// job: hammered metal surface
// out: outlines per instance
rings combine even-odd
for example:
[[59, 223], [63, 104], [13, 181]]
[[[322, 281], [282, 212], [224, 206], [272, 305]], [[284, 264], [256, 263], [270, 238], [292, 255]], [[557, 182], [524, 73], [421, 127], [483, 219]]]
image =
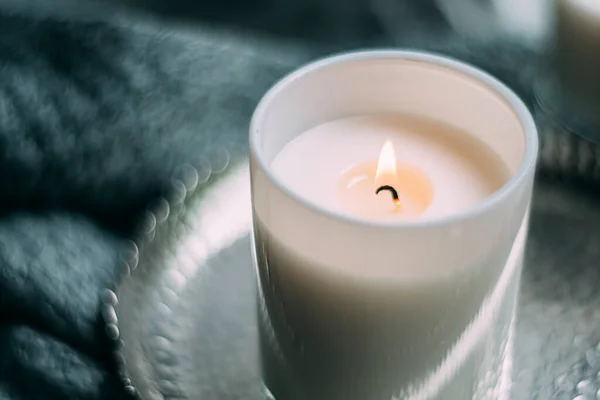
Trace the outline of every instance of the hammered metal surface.
[[[123, 255], [126, 274], [116, 293], [108, 291], [104, 296], [107, 335], [117, 341], [124, 383], [130, 392], [145, 400], [180, 399], [260, 399], [254, 292], [254, 275], [250, 252], [250, 200], [247, 166], [228, 168], [215, 182], [187, 167], [185, 177], [174, 181], [175, 193], [170, 202], [162, 201], [148, 215], [142, 230], [142, 238]], [[600, 269], [598, 263], [600, 252], [600, 205], [591, 196], [549, 183], [539, 183], [535, 194], [528, 254], [522, 283], [513, 368], [514, 385], [511, 399], [535, 400], [588, 398], [598, 388], [600, 365], [600, 290]]]

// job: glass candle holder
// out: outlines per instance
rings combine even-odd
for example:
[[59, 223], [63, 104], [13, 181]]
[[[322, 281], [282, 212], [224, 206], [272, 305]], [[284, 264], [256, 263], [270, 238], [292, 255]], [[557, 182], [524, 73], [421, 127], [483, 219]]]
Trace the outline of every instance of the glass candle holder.
[[[253, 212], [253, 247], [256, 265], [261, 356], [266, 397], [280, 400], [507, 399], [510, 386], [511, 338], [538, 146], [535, 124], [525, 105], [506, 86], [482, 71], [449, 58], [413, 51], [366, 51], [335, 56], [310, 64], [284, 78], [264, 96], [253, 116], [250, 129], [250, 159]], [[325, 123], [346, 118], [376, 115], [411, 115], [455, 128], [491, 149], [508, 171], [502, 186], [468, 208], [437, 216], [422, 216], [404, 220], [374, 220], [326, 206], [302, 195], [273, 171], [273, 161], [288, 144], [308, 130]], [[309, 156], [297, 169], [308, 168], [314, 160]], [[346, 142], [342, 139], [336, 153], [345, 153]], [[442, 194], [433, 181], [433, 197]]]

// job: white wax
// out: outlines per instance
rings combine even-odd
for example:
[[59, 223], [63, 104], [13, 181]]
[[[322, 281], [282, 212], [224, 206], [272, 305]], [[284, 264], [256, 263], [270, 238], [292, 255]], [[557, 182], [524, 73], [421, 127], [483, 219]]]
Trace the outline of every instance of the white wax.
[[377, 160], [384, 143], [388, 139], [392, 141], [396, 150], [397, 162], [417, 167], [428, 176], [433, 187], [433, 199], [429, 207], [419, 218], [438, 218], [463, 211], [471, 207], [501, 187], [507, 181], [509, 173], [507, 168], [492, 150], [466, 133], [432, 121], [403, 115], [369, 115], [337, 120], [320, 125], [303, 133], [287, 144], [272, 162], [271, 169], [278, 179], [298, 195], [322, 208], [341, 213], [349, 214], [339, 203], [336, 188], [341, 175], [351, 167], [366, 161]]

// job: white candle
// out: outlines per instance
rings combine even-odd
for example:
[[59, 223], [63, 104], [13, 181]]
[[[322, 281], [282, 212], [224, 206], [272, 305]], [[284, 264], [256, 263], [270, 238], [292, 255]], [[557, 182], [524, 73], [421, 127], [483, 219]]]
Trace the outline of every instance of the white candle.
[[[278, 400], [367, 400], [416, 399], [463, 400], [488, 398], [506, 377], [500, 375], [502, 359], [506, 358], [508, 331], [512, 319], [520, 263], [507, 267], [507, 260], [529, 204], [537, 146], [535, 127], [524, 105], [502, 85], [486, 75], [462, 64], [430, 55], [406, 52], [371, 52], [342, 56], [310, 65], [283, 80], [266, 95], [256, 111], [251, 126], [251, 165], [255, 252], [258, 275], [262, 358], [265, 384]], [[388, 190], [375, 194], [378, 186], [392, 186], [399, 196], [396, 203]], [[513, 258], [520, 259], [522, 245]]]
[[[451, 215], [470, 208], [497, 190], [506, 183], [510, 175], [506, 166], [491, 149], [471, 136], [446, 125], [405, 115], [376, 115], [347, 118], [323, 124], [309, 130], [287, 143], [271, 164], [272, 171], [279, 180], [286, 182], [290, 189], [320, 207], [368, 219], [401, 220], [416, 218], [429, 219]], [[378, 180], [375, 175], [383, 146], [388, 141], [395, 150], [393, 164], [395, 170], [391, 173], [385, 173]], [[398, 191], [401, 204], [395, 208], [389, 193], [374, 194], [377, 188], [389, 184]]]

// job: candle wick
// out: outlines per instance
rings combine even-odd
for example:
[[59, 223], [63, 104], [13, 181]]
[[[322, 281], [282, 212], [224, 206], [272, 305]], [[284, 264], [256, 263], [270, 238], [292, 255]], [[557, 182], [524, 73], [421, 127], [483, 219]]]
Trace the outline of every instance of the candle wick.
[[399, 197], [397, 192], [393, 187], [388, 185], [386, 185], [379, 187], [376, 191], [376, 195], [380, 193], [382, 191], [390, 191], [391, 193], [395, 204], [398, 204], [399, 202]]

